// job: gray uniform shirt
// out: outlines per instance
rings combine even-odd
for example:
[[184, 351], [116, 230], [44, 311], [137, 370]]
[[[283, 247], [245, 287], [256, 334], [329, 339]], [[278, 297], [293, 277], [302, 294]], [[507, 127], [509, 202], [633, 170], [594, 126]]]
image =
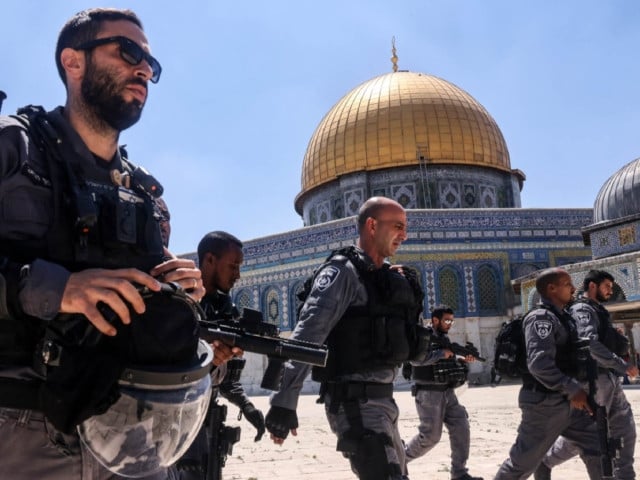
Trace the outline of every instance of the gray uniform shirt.
[[532, 311], [523, 319], [523, 326], [527, 356], [527, 367], [532, 376], [546, 387], [566, 395], [571, 398], [582, 388], [576, 379], [565, 374], [559, 369], [555, 359], [558, 346], [563, 346], [571, 341], [570, 334], [558, 318], [561, 313], [556, 308], [545, 302], [552, 310], [545, 308], [539, 308]]
[[[316, 343], [324, 343], [333, 329], [350, 306], [361, 306], [367, 304], [367, 293], [356, 268], [350, 261], [335, 257], [320, 270], [316, 276], [310, 292], [301, 310], [300, 317], [291, 337], [293, 339]], [[286, 365], [280, 390], [271, 396], [271, 405], [295, 410], [302, 385], [310, 369], [310, 365], [292, 362]], [[390, 383], [395, 379], [397, 368], [387, 368], [373, 372], [351, 374], [342, 378], [344, 380]], [[360, 250], [367, 263], [373, 264], [372, 260]]]

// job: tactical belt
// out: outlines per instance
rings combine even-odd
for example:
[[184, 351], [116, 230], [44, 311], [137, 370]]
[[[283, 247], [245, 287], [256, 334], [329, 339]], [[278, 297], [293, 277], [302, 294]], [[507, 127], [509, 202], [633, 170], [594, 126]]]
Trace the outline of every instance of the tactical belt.
[[393, 384], [388, 384], [364, 382], [327, 382], [325, 392], [330, 396], [332, 401], [340, 402], [357, 399], [362, 400], [380, 398], [391, 398], [393, 395]]
[[25, 380], [9, 378], [0, 378], [0, 407], [9, 408], [35, 410], [43, 410], [39, 400], [39, 392], [42, 382], [35, 380]]
[[440, 392], [445, 391], [451, 388], [448, 384], [414, 384], [411, 390], [414, 397], [416, 392], [420, 390], [436, 391]]
[[523, 382], [522, 388], [525, 390], [544, 393], [560, 393], [560, 392], [553, 390], [552, 390], [537, 382]]

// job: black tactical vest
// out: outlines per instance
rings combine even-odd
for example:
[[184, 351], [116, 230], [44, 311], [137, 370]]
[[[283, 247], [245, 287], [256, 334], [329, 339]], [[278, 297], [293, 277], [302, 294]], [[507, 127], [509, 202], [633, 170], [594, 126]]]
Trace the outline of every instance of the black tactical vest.
[[334, 253], [328, 260], [353, 263], [366, 289], [368, 299], [366, 305], [348, 308], [343, 317], [329, 335], [327, 342], [329, 354], [326, 368], [313, 368], [313, 379], [317, 381], [331, 380], [341, 375], [374, 371], [397, 366], [406, 360], [413, 358], [419, 348], [420, 339], [416, 333], [422, 306], [421, 288], [417, 283], [417, 277], [411, 269], [404, 267], [406, 277], [391, 269], [386, 265], [379, 269], [374, 268], [366, 263], [355, 248], [351, 247]]
[[[129, 188], [114, 183], [108, 170], [93, 172], [92, 178], [85, 178], [79, 166], [88, 159], [81, 157], [56, 121], [55, 115], [48, 114], [35, 106], [21, 110], [15, 118], [31, 140], [24, 146], [27, 150], [36, 149], [20, 167], [20, 172], [4, 179], [0, 184], [0, 254], [16, 262], [27, 264], [38, 258], [59, 264], [72, 272], [90, 268], [137, 268], [146, 272], [163, 261], [163, 249], [159, 224], [161, 216], [153, 194], [162, 192], [161, 186], [150, 187], [153, 192], [145, 191], [153, 177], [125, 160], [126, 152], [121, 149], [122, 169], [117, 175], [130, 178]], [[0, 362], [6, 364], [31, 365], [35, 348], [44, 336], [45, 322], [38, 319], [23, 316], [3, 320], [0, 329]]]
[[[528, 312], [525, 318], [534, 311], [543, 308], [549, 311], [558, 318], [559, 321], [567, 331], [568, 335], [567, 342], [562, 345], [556, 345], [556, 352], [555, 361], [556, 365], [561, 372], [568, 376], [575, 377], [582, 368], [577, 364], [578, 356], [578, 350], [577, 346], [578, 342], [577, 333], [574, 320], [566, 310], [562, 310], [558, 316], [558, 311], [543, 303], [535, 309]], [[527, 371], [522, 374], [523, 384], [526, 385], [536, 384], [541, 391], [549, 390]]]

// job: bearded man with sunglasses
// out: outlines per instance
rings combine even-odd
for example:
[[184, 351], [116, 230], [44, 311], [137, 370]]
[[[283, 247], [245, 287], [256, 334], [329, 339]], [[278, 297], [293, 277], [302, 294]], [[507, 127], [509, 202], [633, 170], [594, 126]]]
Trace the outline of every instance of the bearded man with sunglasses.
[[[139, 18], [130, 10], [94, 8], [77, 13], [62, 27], [55, 53], [56, 65], [67, 92], [66, 104], [50, 112], [34, 107], [19, 110], [18, 115], [0, 117], [0, 437], [0, 460], [4, 477], [13, 479], [100, 480], [120, 478], [89, 453], [76, 428], [104, 413], [122, 394], [115, 387], [122, 372], [117, 357], [106, 355], [106, 345], [130, 331], [148, 307], [141, 291], [156, 292], [171, 284], [196, 303], [204, 294], [201, 273], [191, 260], [174, 258], [162, 244], [160, 223], [163, 216], [157, 202], [163, 189], [147, 171], [130, 163], [118, 141], [120, 132], [138, 122], [147, 99], [149, 84], [159, 82], [161, 71], [160, 63], [152, 56]], [[168, 478], [165, 469], [155, 467], [132, 476], [154, 480]], [[74, 368], [84, 374], [81, 381], [49, 385], [51, 378], [75, 374]], [[122, 436], [121, 441], [131, 447], [144, 440], [144, 429], [138, 437]], [[231, 358], [233, 352], [225, 345], [217, 345], [216, 357]], [[78, 330], [77, 342], [69, 339]]]
[[412, 378], [414, 382], [412, 389], [420, 422], [418, 429], [419, 433], [408, 442], [405, 450], [407, 463], [425, 454], [438, 444], [442, 435], [443, 425], [447, 427], [451, 449], [451, 480], [482, 480], [482, 478], [469, 475], [466, 463], [469, 457], [470, 441], [470, 429], [467, 412], [464, 406], [459, 403], [454, 389], [466, 382], [468, 370], [466, 363], [476, 361], [472, 355], [457, 359], [452, 350], [446, 347], [450, 342], [448, 334], [454, 322], [454, 311], [444, 304], [435, 307], [431, 314], [431, 347], [425, 359], [418, 362], [411, 362]]

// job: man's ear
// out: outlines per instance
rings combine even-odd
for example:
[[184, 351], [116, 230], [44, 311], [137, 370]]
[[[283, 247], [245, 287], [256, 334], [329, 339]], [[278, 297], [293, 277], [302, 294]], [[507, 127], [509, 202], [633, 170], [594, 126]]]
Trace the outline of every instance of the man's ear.
[[375, 229], [375, 224], [376, 220], [372, 217], [368, 217], [366, 220], [366, 224], [365, 222], [366, 227], [372, 231]]
[[60, 57], [61, 63], [66, 73], [67, 80], [73, 79], [79, 79], [83, 77], [85, 69], [85, 52], [83, 51], [75, 50], [71, 48], [66, 48], [61, 51]]
[[217, 257], [212, 253], [211, 252], [207, 252], [205, 255], [204, 260], [205, 263], [210, 265], [215, 266], [216, 260], [217, 262]]

